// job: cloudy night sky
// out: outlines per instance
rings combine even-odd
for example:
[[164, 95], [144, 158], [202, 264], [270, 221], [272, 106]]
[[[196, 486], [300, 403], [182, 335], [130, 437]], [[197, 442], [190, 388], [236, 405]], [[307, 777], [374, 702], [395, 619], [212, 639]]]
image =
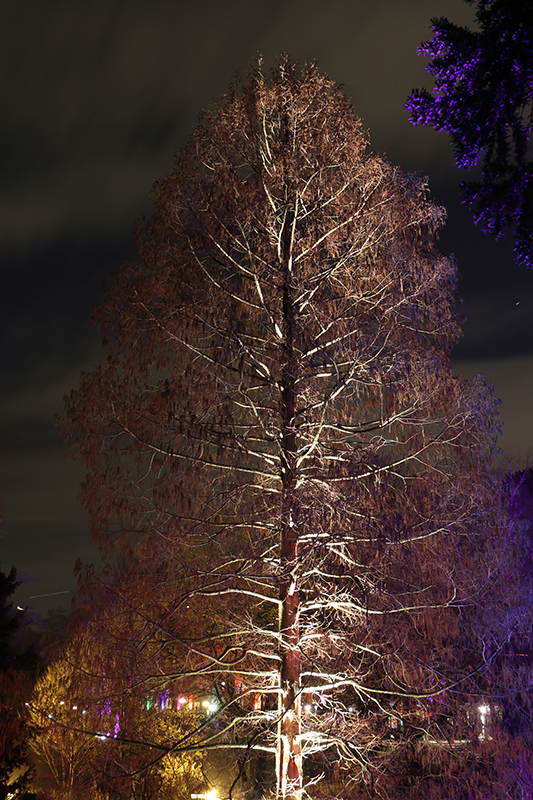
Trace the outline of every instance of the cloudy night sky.
[[511, 242], [494, 242], [474, 228], [469, 211], [459, 205], [457, 187], [460, 180], [446, 136], [410, 126], [402, 106], [412, 88], [431, 85], [416, 47], [431, 37], [430, 18], [444, 16], [459, 24], [473, 24], [473, 8], [458, 0], [138, 0], [3, 0], [0, 11], [1, 146], [0, 261], [2, 274], [0, 434], [0, 499], [3, 521], [0, 543], [0, 565], [6, 572], [14, 562], [25, 581], [16, 600], [44, 614], [49, 607], [70, 605], [75, 559], [92, 562], [97, 554], [89, 539], [85, 514], [76, 501], [82, 470], [67, 460], [53, 417], [62, 412], [64, 395], [77, 386], [79, 375], [102, 359], [102, 349], [89, 321], [103, 284], [122, 261], [136, 259], [131, 223], [151, 210], [151, 183], [172, 167], [173, 154], [193, 131], [198, 111], [223, 92], [236, 69], [243, 74], [259, 52], [268, 66], [284, 51], [300, 62], [317, 60], [321, 69], [343, 86], [370, 135], [373, 150], [385, 153], [391, 162], [428, 175], [434, 198], [448, 207], [448, 225], [441, 239], [441, 250], [457, 255], [461, 277], [462, 311], [467, 314], [464, 339], [453, 355], [457, 369], [468, 376], [481, 371], [502, 401], [503, 449], [513, 469], [524, 464], [533, 452], [533, 422], [529, 413], [533, 386], [533, 274], [513, 264]]

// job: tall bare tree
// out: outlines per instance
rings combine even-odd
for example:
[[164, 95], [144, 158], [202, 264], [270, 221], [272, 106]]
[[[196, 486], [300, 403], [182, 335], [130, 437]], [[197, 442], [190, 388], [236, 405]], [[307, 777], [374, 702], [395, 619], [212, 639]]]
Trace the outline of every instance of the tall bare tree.
[[260, 66], [202, 114], [191, 142], [177, 154], [174, 171], [154, 185], [154, 217], [138, 228], [139, 263], [121, 266], [96, 317], [109, 357], [68, 398], [63, 430], [75, 453], [89, 468], [81, 495], [90, 515], [93, 535], [103, 554], [131, 555], [140, 566], [137, 596], [123, 601], [147, 623], [137, 649], [143, 680], [184, 686], [201, 683], [219, 695], [220, 706], [211, 725], [204, 726], [202, 748], [233, 747], [245, 755], [267, 753], [274, 759], [278, 798], [300, 799], [321, 752], [332, 770], [365, 782], [375, 760], [393, 748], [391, 714], [416, 735], [428, 725], [427, 700], [457, 688], [483, 661], [482, 633], [471, 628], [467, 659], [443, 657], [464, 639], [460, 614], [491, 590], [496, 567], [491, 544], [496, 525], [494, 489], [488, 470], [498, 427], [492, 398], [480, 380], [470, 386], [453, 373], [448, 353], [460, 334], [453, 306], [457, 267], [434, 247], [446, 213], [430, 201], [425, 180], [399, 170], [368, 150], [368, 139], [343, 92], [313, 66], [300, 69], [284, 58], [268, 77]]

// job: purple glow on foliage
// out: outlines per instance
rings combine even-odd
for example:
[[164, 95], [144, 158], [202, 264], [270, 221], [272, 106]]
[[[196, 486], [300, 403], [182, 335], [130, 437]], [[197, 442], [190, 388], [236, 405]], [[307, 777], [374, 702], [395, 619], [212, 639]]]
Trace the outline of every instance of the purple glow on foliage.
[[480, 31], [474, 31], [454, 25], [444, 18], [433, 21], [433, 39], [420, 47], [418, 53], [432, 59], [426, 69], [435, 78], [433, 93], [416, 89], [405, 104], [412, 124], [429, 126], [448, 135], [452, 143], [457, 167], [469, 170], [481, 164], [481, 177], [479, 181], [462, 184], [463, 201], [473, 209], [475, 222], [486, 232], [497, 238], [508, 230], [514, 231], [516, 260], [526, 266], [533, 268], [533, 163], [531, 156], [533, 145], [533, 4], [500, 0], [479, 0], [477, 15]]

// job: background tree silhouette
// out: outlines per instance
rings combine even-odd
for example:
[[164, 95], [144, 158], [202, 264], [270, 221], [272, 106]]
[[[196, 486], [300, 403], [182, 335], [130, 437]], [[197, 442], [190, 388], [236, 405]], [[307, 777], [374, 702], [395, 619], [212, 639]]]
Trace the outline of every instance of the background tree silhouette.
[[[482, 630], [470, 610], [496, 591], [503, 565], [493, 546], [499, 532], [497, 489], [489, 472], [498, 426], [493, 398], [479, 379], [471, 386], [453, 373], [448, 352], [460, 333], [453, 306], [457, 267], [434, 247], [446, 214], [429, 200], [426, 182], [368, 152], [368, 140], [344, 93], [313, 66], [300, 69], [284, 58], [268, 77], [259, 66], [202, 114], [191, 142], [178, 153], [174, 170], [154, 186], [154, 215], [136, 230], [141, 261], [119, 269], [95, 317], [109, 356], [67, 399], [62, 429], [75, 455], [88, 466], [81, 497], [89, 512], [93, 536], [104, 556], [118, 558], [117, 572], [95, 581], [142, 622], [131, 641], [141, 682], [209, 691], [218, 701], [217, 711], [200, 730], [195, 745], [207, 752], [221, 747], [241, 753], [242, 772], [248, 756], [264, 754], [279, 798], [296, 798], [325, 772], [364, 786], [403, 745], [437, 723], [428, 700], [477, 689], [475, 676], [508, 634], [513, 615], [505, 601]], [[403, 721], [403, 741], [391, 738], [391, 717]], [[118, 668], [116, 691], [127, 691], [128, 677]], [[125, 568], [138, 571], [123, 582]]]
[[39, 656], [32, 646], [22, 642], [21, 635], [26, 624], [23, 611], [14, 609], [10, 599], [20, 584], [15, 567], [7, 574], [0, 571], [0, 798], [4, 798], [15, 792], [23, 792], [30, 782], [32, 773], [28, 758], [28, 744], [31, 734], [24, 703], [31, 691], [33, 682], [37, 676], [41, 663]]

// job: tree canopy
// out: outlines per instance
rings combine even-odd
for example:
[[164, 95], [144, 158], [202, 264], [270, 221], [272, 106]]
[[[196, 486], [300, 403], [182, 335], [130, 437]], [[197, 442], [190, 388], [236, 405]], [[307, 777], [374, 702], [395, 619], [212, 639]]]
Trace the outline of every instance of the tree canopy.
[[405, 106], [414, 125], [428, 125], [450, 137], [458, 168], [469, 170], [481, 165], [480, 180], [461, 184], [464, 201], [473, 209], [475, 222], [486, 232], [498, 237], [511, 230], [515, 239], [515, 253], [517, 261], [529, 267], [533, 266], [533, 162], [531, 156], [533, 124], [533, 7], [529, 0], [477, 0], [476, 18], [479, 28], [473, 31], [442, 18], [432, 20], [434, 38], [420, 47], [417, 52], [432, 59], [426, 69], [436, 80], [432, 92], [415, 89]]
[[[86, 585], [97, 587], [107, 606], [136, 618], [127, 644], [106, 633], [111, 661], [117, 665], [115, 695], [130, 692], [130, 679], [157, 691], [210, 692], [217, 710], [195, 733], [196, 748], [237, 752], [242, 775], [250, 758], [274, 781], [278, 797], [296, 799], [324, 774], [363, 788], [387, 774], [385, 765], [400, 745], [391, 734], [391, 719], [402, 720], [404, 744], [433, 729], [436, 743], [453, 734], [429, 706], [480, 690], [480, 671], [507, 636], [512, 619], [511, 598], [503, 599], [499, 615], [482, 617], [477, 611], [503, 580], [503, 561], [492, 545], [499, 532], [497, 492], [490, 469], [498, 428], [495, 400], [480, 379], [470, 385], [454, 373], [448, 354], [460, 331], [454, 308], [456, 264], [435, 248], [446, 213], [430, 200], [426, 181], [401, 171], [370, 151], [367, 137], [343, 91], [313, 66], [299, 68], [286, 58], [267, 76], [260, 65], [202, 114], [192, 140], [177, 154], [174, 170], [154, 185], [154, 215], [137, 229], [140, 260], [119, 268], [95, 317], [109, 355], [67, 399], [62, 429], [73, 451], [89, 469], [81, 492], [100, 551], [117, 564], [103, 575], [85, 572]], [[191, 744], [168, 743], [175, 755]]]

